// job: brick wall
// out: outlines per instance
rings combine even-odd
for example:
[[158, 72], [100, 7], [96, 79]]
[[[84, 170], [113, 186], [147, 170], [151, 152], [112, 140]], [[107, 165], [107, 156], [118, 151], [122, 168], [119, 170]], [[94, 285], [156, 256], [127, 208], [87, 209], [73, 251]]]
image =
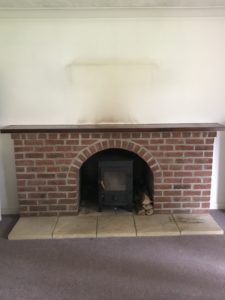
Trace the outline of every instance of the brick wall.
[[213, 146], [216, 132], [204, 131], [173, 131], [169, 132], [142, 132], [72, 133], [19, 133], [11, 134], [14, 143], [18, 196], [20, 207], [20, 214], [24, 216], [67, 215], [75, 215], [79, 209], [79, 170], [83, 162], [99, 151], [111, 148], [119, 148], [134, 152], [147, 162], [154, 175], [154, 189], [155, 193], [154, 204], [154, 209], [156, 213], [182, 212], [187, 213], [202, 213], [208, 211], [210, 204], [210, 197], [212, 168]]

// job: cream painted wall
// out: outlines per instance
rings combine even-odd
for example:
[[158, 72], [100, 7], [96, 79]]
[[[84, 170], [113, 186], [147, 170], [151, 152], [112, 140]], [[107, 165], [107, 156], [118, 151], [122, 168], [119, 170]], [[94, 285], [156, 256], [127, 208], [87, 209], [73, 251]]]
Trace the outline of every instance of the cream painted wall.
[[[74, 69], [74, 62], [89, 61], [146, 61], [155, 69], [150, 77], [147, 97], [140, 94], [140, 98], [129, 99], [125, 97], [113, 106], [108, 87], [104, 87], [105, 95], [102, 99], [102, 107], [107, 102], [114, 107], [113, 114], [108, 109], [107, 116], [109, 121], [119, 115], [118, 122], [160, 123], [173, 122], [225, 122], [225, 87], [224, 83], [225, 73], [225, 18], [196, 18], [163, 17], [165, 18], [115, 19], [62, 19], [0, 19], [0, 125], [21, 124], [74, 124], [82, 120], [87, 121], [88, 115], [94, 111], [95, 105], [84, 105], [86, 100], [76, 95], [76, 86], [74, 80], [71, 80], [71, 65]], [[5, 186], [0, 194], [3, 212], [16, 211], [17, 207], [15, 179], [15, 167], [13, 163], [12, 145], [10, 139], [6, 136], [1, 138], [3, 162], [0, 174], [0, 183]], [[225, 178], [225, 135], [221, 134], [218, 138], [213, 177], [212, 207], [225, 207], [225, 188], [223, 182]]]

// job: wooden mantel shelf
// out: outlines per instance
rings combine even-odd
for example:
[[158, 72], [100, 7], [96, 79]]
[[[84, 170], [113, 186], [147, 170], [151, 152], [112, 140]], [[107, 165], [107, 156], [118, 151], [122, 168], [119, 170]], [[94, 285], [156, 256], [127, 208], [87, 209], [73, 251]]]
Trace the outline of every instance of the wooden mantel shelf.
[[0, 133], [28, 133], [51, 132], [132, 132], [155, 132], [178, 131], [225, 131], [225, 125], [217, 123], [170, 123], [168, 124], [95, 124], [63, 125], [13, 125], [4, 127], [0, 129]]

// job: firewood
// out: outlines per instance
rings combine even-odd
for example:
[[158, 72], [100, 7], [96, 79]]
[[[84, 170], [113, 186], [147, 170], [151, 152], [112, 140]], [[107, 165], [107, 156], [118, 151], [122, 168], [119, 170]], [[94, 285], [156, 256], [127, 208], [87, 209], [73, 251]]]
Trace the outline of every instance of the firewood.
[[148, 216], [149, 216], [153, 214], [153, 209], [149, 209], [151, 210], [148, 210], [144, 213]]
[[143, 205], [143, 208], [146, 210], [152, 209], [154, 207], [150, 204], [146, 205]]

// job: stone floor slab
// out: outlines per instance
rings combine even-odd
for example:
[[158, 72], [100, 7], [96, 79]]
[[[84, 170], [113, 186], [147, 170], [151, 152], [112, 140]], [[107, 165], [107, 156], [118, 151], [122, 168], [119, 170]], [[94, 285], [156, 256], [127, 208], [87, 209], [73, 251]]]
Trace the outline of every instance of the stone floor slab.
[[11, 240], [15, 240], [34, 239], [52, 239], [52, 234], [57, 221], [57, 217], [21, 217], [16, 224], [10, 233], [9, 232], [8, 239]]
[[133, 216], [125, 215], [110, 215], [108, 216], [99, 216], [98, 219], [97, 233], [97, 237], [131, 237], [136, 236], [136, 232], [134, 222]]
[[173, 215], [176, 222], [181, 232], [181, 235], [211, 235], [209, 234], [217, 235], [225, 233], [215, 221], [211, 215], [207, 214], [196, 215], [190, 214], [177, 214]]
[[89, 216], [67, 216], [63, 217], [64, 216], [60, 217], [59, 218], [53, 233], [53, 239], [74, 238], [96, 238], [97, 221], [97, 217]]
[[137, 236], [175, 236], [180, 235], [180, 232], [172, 216], [170, 215], [162, 215], [158, 214], [160, 215], [144, 216], [134, 216], [137, 232]]

